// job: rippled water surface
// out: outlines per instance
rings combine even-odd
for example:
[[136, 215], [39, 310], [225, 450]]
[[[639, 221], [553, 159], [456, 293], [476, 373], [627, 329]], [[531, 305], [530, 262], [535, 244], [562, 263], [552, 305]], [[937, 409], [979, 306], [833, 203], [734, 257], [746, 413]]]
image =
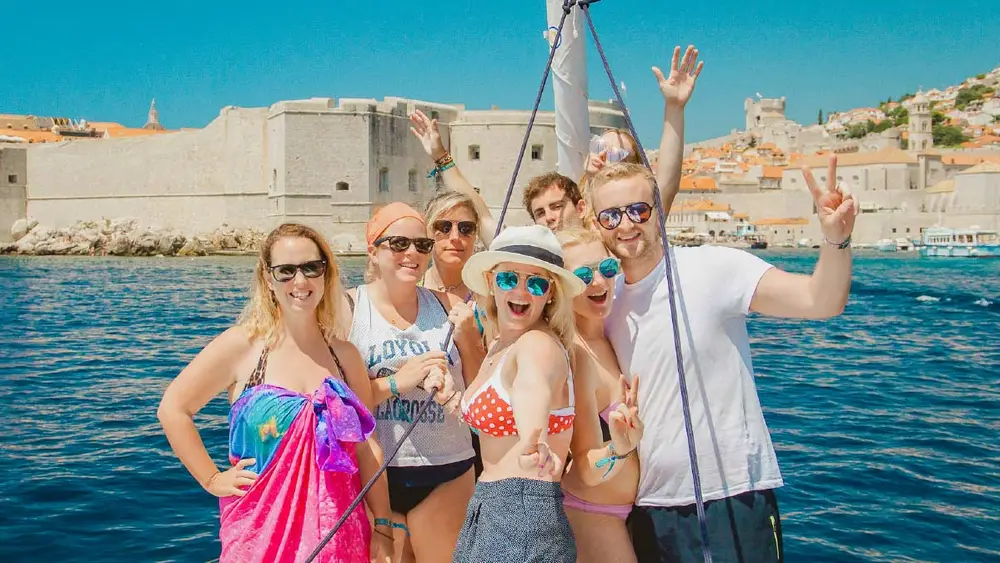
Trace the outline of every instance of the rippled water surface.
[[[966, 261], [869, 254], [857, 257], [855, 281], [847, 313], [831, 322], [805, 322], [754, 318], [750, 324], [761, 397], [786, 482], [779, 493], [788, 561], [852, 562], [857, 561], [981, 562], [1000, 559], [1000, 261]], [[4, 422], [0, 438], [0, 561], [205, 561], [218, 557], [218, 502], [202, 491], [172, 454], [154, 414], [163, 388], [210, 339], [232, 323], [246, 296], [253, 261], [249, 258], [154, 259], [2, 258], [0, 262], [0, 350], [0, 408]], [[220, 464], [225, 460], [227, 403], [221, 395], [196, 419], [209, 450]], [[792, 271], [810, 272], [816, 255], [768, 252], [763, 256]], [[351, 286], [360, 280], [360, 263], [347, 260]]]

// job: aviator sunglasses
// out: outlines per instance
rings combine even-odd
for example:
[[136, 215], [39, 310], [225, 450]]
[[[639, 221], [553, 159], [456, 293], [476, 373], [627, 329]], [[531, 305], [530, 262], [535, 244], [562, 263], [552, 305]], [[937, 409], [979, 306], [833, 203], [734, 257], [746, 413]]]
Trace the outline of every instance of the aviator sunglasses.
[[592, 266], [582, 266], [576, 269], [572, 272], [588, 286], [592, 283], [594, 277], [594, 270], [598, 271], [604, 278], [611, 279], [618, 275], [620, 271], [619, 261], [613, 257], [609, 257], [602, 260], [596, 267]]
[[385, 236], [375, 240], [373, 246], [378, 247], [383, 242], [388, 241], [390, 250], [394, 252], [404, 252], [409, 249], [412, 244], [416, 249], [420, 254], [429, 254], [432, 250], [434, 246], [434, 240], [426, 237], [417, 238], [413, 238], [402, 236]]
[[644, 202], [636, 202], [625, 206], [608, 208], [601, 211], [597, 216], [598, 223], [606, 230], [611, 230], [617, 227], [625, 214], [635, 224], [641, 224], [646, 222], [651, 218], [652, 206]]
[[438, 220], [433, 223], [434, 230], [446, 235], [450, 233], [452, 228], [453, 224], [457, 224], [457, 228], [460, 235], [468, 237], [473, 235], [477, 229], [476, 223], [472, 221], [460, 221], [454, 222], [450, 220]]
[[[540, 297], [546, 294], [550, 287], [550, 281], [544, 277], [537, 275], [527, 275], [525, 281], [525, 285], [529, 293], [534, 296]], [[518, 285], [521, 274], [513, 271], [499, 271], [495, 273], [495, 281], [498, 288], [505, 292], [515, 289]]]
[[323, 276], [326, 271], [327, 264], [325, 260], [320, 259], [297, 264], [285, 264], [270, 266], [269, 269], [275, 281], [283, 283], [292, 280], [300, 270], [306, 278], [317, 278]]

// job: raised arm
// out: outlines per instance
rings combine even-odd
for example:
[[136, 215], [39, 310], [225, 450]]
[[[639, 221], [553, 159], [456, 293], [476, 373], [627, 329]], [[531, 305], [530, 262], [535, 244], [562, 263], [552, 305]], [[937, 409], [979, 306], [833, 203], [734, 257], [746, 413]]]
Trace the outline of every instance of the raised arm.
[[569, 363], [561, 347], [551, 336], [539, 331], [529, 331], [518, 340], [515, 354], [516, 370], [511, 387], [511, 399], [515, 425], [520, 436], [521, 468], [527, 470], [539, 468], [541, 473], [547, 472], [553, 476], [562, 472], [565, 461], [552, 453], [548, 444], [548, 422], [554, 399], [559, 396], [569, 374]]
[[683, 62], [680, 61], [680, 47], [675, 47], [673, 55], [669, 77], [665, 77], [658, 67], [653, 67], [653, 72], [657, 80], [665, 102], [663, 131], [660, 143], [656, 178], [660, 191], [665, 215], [669, 215], [672, 203], [679, 191], [684, 147], [684, 112], [704, 63], [697, 62], [698, 50], [689, 45], [684, 55]]
[[768, 316], [794, 318], [817, 319], [833, 317], [843, 312], [849, 297], [852, 273], [852, 254], [850, 248], [851, 237], [859, 207], [851, 194], [844, 195], [836, 181], [836, 155], [831, 155], [828, 166], [826, 191], [820, 189], [808, 167], [803, 167], [803, 176], [813, 197], [824, 239], [817, 264], [812, 275], [795, 274], [772, 268], [761, 277], [751, 302], [751, 310]]
[[210, 400], [236, 383], [236, 373], [233, 366], [239, 365], [251, 349], [251, 343], [242, 327], [234, 327], [227, 330], [210, 342], [166, 388], [158, 408], [157, 415], [172, 449], [185, 467], [200, 485], [215, 496], [242, 496], [246, 493], [238, 487], [251, 484], [257, 476], [244, 468], [255, 463], [253, 459], [241, 460], [238, 465], [221, 473], [209, 454], [192, 419]]
[[450, 155], [444, 146], [438, 128], [437, 119], [431, 120], [421, 110], [417, 110], [410, 115], [411, 131], [420, 141], [427, 155], [434, 161], [437, 173], [441, 174], [447, 188], [468, 195], [472, 200], [480, 218], [479, 237], [487, 247], [492, 242], [496, 227], [496, 222], [485, 201], [481, 196], [462, 174], [457, 165], [453, 163], [444, 170], [440, 170], [443, 161]]

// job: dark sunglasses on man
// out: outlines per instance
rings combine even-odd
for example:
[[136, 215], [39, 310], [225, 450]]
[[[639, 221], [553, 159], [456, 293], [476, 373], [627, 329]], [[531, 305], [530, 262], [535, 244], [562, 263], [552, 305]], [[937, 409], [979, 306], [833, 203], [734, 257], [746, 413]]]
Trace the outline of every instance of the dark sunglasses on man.
[[460, 235], [467, 237], [474, 235], [476, 233], [477, 227], [476, 223], [472, 221], [460, 221], [454, 222], [450, 220], [437, 220], [432, 225], [433, 229], [437, 232], [447, 235], [451, 232], [453, 225], [457, 224], [457, 228]]
[[598, 223], [606, 230], [611, 230], [617, 228], [621, 222], [622, 218], [627, 215], [631, 222], [635, 224], [641, 224], [646, 222], [651, 218], [652, 212], [652, 206], [644, 202], [635, 202], [625, 206], [608, 208], [603, 210], [598, 213], [597, 218]]
[[297, 264], [283, 264], [270, 266], [269, 269], [275, 281], [283, 283], [292, 280], [300, 270], [304, 277], [312, 279], [325, 275], [327, 264], [325, 260], [320, 259]]
[[402, 236], [385, 236], [379, 238], [374, 241], [373, 246], [378, 247], [384, 242], [388, 242], [390, 250], [397, 253], [407, 251], [412, 244], [420, 254], [429, 254], [433, 249], [435, 243], [433, 239], [424, 237], [417, 238], [413, 238]]

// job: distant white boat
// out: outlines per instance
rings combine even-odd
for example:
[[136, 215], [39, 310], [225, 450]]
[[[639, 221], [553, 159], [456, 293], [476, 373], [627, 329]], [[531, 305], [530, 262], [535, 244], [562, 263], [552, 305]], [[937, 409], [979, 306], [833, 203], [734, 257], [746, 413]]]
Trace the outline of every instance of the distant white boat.
[[883, 252], [897, 252], [897, 244], [895, 240], [891, 239], [881, 239], [877, 241], [875, 246], [878, 251]]
[[996, 231], [977, 228], [961, 229], [955, 229], [939, 227], [934, 227], [923, 230], [922, 243], [919, 254], [923, 257], [1000, 257], [1000, 240]]

